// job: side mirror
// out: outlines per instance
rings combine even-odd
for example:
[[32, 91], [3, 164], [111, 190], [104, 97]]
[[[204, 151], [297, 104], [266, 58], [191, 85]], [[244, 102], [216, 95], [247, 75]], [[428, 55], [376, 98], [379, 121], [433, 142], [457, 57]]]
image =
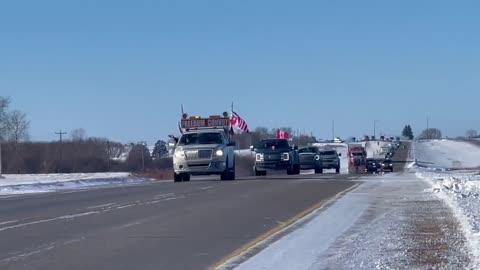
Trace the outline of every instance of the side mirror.
[[250, 151], [253, 151], [251, 152], [255, 151], [254, 146], [253, 145], [249, 147]]
[[298, 146], [297, 145], [293, 145], [295, 146], [292, 146], [292, 150], [298, 150]]
[[236, 146], [236, 142], [234, 141], [232, 141], [228, 143], [227, 146]]

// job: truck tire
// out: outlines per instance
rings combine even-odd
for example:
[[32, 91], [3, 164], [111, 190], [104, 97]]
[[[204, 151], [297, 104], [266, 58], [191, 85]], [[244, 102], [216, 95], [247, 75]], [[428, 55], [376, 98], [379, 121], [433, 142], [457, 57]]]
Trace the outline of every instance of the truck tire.
[[221, 174], [220, 179], [223, 181], [227, 181], [229, 177], [230, 172], [229, 171], [228, 169], [226, 170], [222, 173]]
[[181, 179], [185, 182], [189, 182], [191, 178], [191, 175], [187, 173], [186, 173], [184, 174], [183, 175], [183, 179]]
[[336, 170], [336, 174], [339, 174], [340, 172], [340, 167], [337, 167]]
[[254, 166], [254, 175], [257, 176], [265, 176], [267, 175], [267, 171], [258, 171]]
[[295, 175], [299, 175], [301, 173], [301, 169], [299, 164], [295, 165], [294, 166], [294, 173]]
[[315, 168], [315, 174], [323, 174], [323, 168]]
[[180, 174], [174, 173], [174, 182], [182, 182], [182, 174]]

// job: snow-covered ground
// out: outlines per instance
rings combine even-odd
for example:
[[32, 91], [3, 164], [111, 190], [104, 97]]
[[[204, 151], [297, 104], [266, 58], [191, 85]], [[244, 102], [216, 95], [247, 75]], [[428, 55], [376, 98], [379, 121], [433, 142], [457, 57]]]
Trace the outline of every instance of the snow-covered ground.
[[145, 179], [131, 177], [130, 173], [74, 173], [70, 174], [27, 174], [3, 175], [0, 181], [0, 195], [22, 194], [33, 193], [49, 192], [68, 189], [92, 187], [93, 186], [109, 185], [128, 184], [138, 183], [146, 181]]
[[480, 168], [480, 148], [477, 146], [469, 143], [449, 140], [432, 140], [430, 141], [423, 141], [414, 143], [415, 155], [418, 165], [422, 167], [455, 169], [462, 168]]
[[323, 209], [319, 209], [296, 223], [226, 263], [220, 269], [237, 269], [242, 270], [273, 269], [277, 270], [304, 269], [464, 269], [468, 263], [468, 255], [461, 244], [464, 236], [456, 230], [454, 219], [446, 206], [442, 204], [433, 195], [423, 192], [429, 185], [411, 174], [392, 174], [379, 177], [369, 176], [362, 179], [365, 183], [348, 193], [337, 198]]
[[[470, 168], [476, 168], [480, 167], [480, 148], [470, 143], [445, 140], [437, 140], [439, 141], [418, 142], [414, 144], [415, 154], [418, 163], [421, 167], [417, 168], [417, 176], [423, 179], [432, 186], [427, 191], [442, 199], [446, 204], [450, 206], [461, 225], [469, 244], [470, 252], [473, 254], [472, 263], [474, 269], [480, 269], [480, 170]], [[449, 169], [465, 168], [462, 170], [451, 170]], [[440, 168], [444, 170], [437, 170]]]

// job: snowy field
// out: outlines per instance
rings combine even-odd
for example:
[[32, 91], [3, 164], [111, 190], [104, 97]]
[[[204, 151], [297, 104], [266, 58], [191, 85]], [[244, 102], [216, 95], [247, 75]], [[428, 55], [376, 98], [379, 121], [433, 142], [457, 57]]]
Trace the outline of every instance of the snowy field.
[[435, 168], [460, 169], [463, 168], [480, 168], [480, 148], [470, 143], [447, 140], [434, 140], [430, 141], [415, 142], [414, 146], [415, 150], [415, 156], [418, 166], [424, 167]]
[[[469, 143], [444, 140], [439, 141], [421, 142], [415, 143], [414, 148], [417, 161], [421, 167], [417, 168], [417, 176], [425, 180], [431, 187], [427, 191], [441, 198], [445, 203], [451, 207], [457, 219], [458, 219], [467, 238], [470, 250], [473, 256], [473, 268], [480, 269], [480, 170], [476, 169], [464, 169], [467, 168], [480, 168], [480, 148]], [[459, 171], [458, 168], [465, 168]]]
[[74, 173], [72, 174], [26, 174], [4, 175], [0, 180], [0, 195], [23, 194], [48, 192], [52, 192], [61, 190], [79, 188], [84, 188], [96, 186], [108, 185], [131, 184], [148, 181], [145, 179], [131, 177], [130, 173]]

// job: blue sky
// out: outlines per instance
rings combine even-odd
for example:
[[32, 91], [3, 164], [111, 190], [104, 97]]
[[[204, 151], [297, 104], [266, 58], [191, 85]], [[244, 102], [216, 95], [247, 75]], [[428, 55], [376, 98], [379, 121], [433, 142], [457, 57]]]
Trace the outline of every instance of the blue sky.
[[337, 136], [360, 136], [372, 132], [374, 119], [380, 120], [377, 131], [397, 135], [405, 124], [410, 123], [416, 133], [425, 127], [427, 114], [431, 120], [431, 125], [442, 129], [447, 136], [462, 135], [470, 128], [480, 129], [477, 108], [480, 97], [480, 52], [480, 4], [476, 1], [156, 1], [51, 1], [12, 1], [0, 3], [0, 95], [12, 97], [12, 106], [26, 112], [31, 122], [31, 135], [33, 140], [53, 140], [56, 130], [86, 129], [88, 135], [106, 137], [125, 142], [143, 140], [151, 142], [177, 131], [181, 102], [191, 114], [209, 115], [228, 110], [231, 102], [250, 126], [290, 126], [313, 133], [320, 138], [329, 138], [331, 122], [335, 118]]

